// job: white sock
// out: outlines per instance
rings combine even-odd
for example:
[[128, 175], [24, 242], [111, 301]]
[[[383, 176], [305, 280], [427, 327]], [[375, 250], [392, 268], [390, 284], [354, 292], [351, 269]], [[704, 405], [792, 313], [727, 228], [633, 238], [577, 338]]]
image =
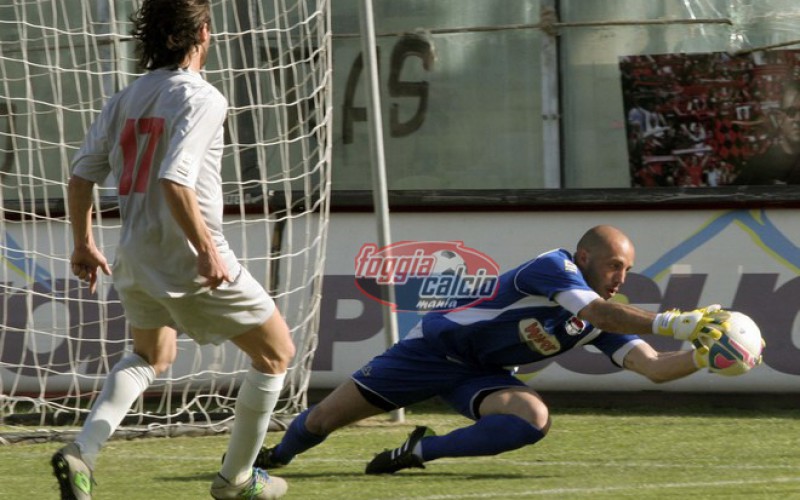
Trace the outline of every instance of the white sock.
[[272, 413], [282, 389], [286, 373], [274, 375], [260, 372], [251, 367], [248, 371], [238, 393], [235, 409], [234, 423], [227, 451], [220, 474], [233, 484], [237, 484], [250, 476], [253, 463], [264, 441]]
[[95, 462], [100, 450], [119, 425], [133, 403], [155, 379], [155, 371], [151, 365], [136, 353], [129, 353], [115, 364], [105, 381], [101, 392], [75, 441], [81, 451], [82, 458], [90, 468], [94, 469]]

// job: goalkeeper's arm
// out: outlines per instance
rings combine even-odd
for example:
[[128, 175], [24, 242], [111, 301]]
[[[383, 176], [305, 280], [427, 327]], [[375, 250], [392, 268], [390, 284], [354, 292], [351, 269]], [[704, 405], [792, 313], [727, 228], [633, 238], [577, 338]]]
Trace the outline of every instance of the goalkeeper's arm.
[[695, 356], [695, 351], [691, 350], [664, 352], [657, 351], [647, 343], [640, 342], [624, 357], [623, 367], [646, 377], [652, 382], [661, 383], [681, 378], [694, 373], [699, 369]]
[[650, 333], [670, 336], [680, 340], [686, 340], [693, 341], [700, 337], [720, 338], [722, 331], [719, 326], [724, 320], [727, 313], [716, 306], [712, 306], [688, 312], [673, 310], [657, 314], [630, 305], [596, 299], [579, 311], [578, 316], [603, 331], [617, 333], [644, 334]]

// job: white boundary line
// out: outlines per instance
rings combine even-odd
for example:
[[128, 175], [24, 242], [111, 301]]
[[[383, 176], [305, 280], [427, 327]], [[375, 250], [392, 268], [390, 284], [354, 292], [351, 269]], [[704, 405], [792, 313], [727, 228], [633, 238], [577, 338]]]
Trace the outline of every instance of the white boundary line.
[[[506, 490], [502, 491], [502, 498], [511, 498], [556, 495], [579, 494], [590, 494], [620, 492], [632, 491], [674, 489], [693, 488], [701, 488], [706, 491], [715, 486], [737, 486], [765, 484], [800, 482], [800, 477], [783, 477], [781, 478], [768, 478], [756, 480], [705, 481], [701, 482], [669, 483], [630, 484], [623, 486], [594, 487], [580, 488], [565, 488], [533, 489], [513, 492]], [[386, 500], [444, 500], [472, 498], [477, 499], [498, 497], [498, 493], [476, 493], [470, 494], [419, 496], [412, 497], [406, 496]]]

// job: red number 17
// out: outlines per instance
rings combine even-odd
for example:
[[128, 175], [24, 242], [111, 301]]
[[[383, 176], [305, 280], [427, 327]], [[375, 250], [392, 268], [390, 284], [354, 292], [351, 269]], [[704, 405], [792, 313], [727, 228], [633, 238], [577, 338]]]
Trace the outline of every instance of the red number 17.
[[[150, 117], [152, 118], [127, 119], [120, 137], [120, 144], [123, 155], [123, 169], [119, 184], [118, 191], [121, 196], [129, 195], [133, 186], [134, 193], [141, 193], [145, 192], [155, 150], [159, 139], [164, 129], [164, 118]], [[138, 151], [138, 135], [146, 136], [145, 149], [140, 159]], [[134, 181], [134, 169], [135, 171], [135, 184]], [[139, 164], [137, 169], [137, 159]]]

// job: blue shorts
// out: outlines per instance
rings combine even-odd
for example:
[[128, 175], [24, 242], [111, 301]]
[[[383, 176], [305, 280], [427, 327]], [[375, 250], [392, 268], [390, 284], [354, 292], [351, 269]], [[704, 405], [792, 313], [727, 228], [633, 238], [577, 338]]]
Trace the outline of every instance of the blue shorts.
[[507, 369], [478, 367], [465, 364], [448, 358], [443, 353], [435, 352], [423, 338], [403, 340], [372, 360], [351, 376], [364, 397], [372, 404], [386, 411], [397, 409], [438, 396], [465, 417], [475, 420], [479, 418], [478, 408], [484, 396], [501, 389], [526, 385]]

